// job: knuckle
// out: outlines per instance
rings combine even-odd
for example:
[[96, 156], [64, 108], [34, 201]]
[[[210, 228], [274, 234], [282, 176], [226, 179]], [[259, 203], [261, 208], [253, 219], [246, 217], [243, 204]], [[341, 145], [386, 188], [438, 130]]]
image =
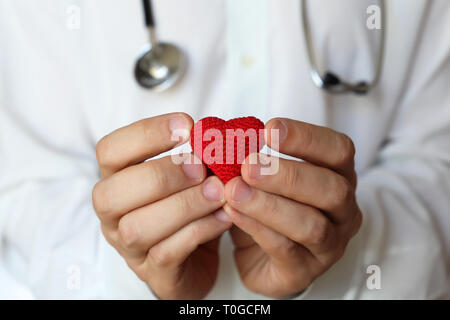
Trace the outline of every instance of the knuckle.
[[286, 168], [286, 172], [285, 179], [286, 187], [289, 189], [295, 189], [297, 185], [298, 186], [301, 175], [299, 165], [296, 163], [292, 163], [288, 162]]
[[328, 262], [328, 264], [330, 264], [334, 263], [339, 260], [344, 256], [346, 249], [348, 241], [344, 243], [339, 245], [338, 245], [334, 252], [334, 253], [330, 258]]
[[166, 250], [161, 246], [160, 245], [156, 245], [150, 249], [148, 254], [152, 262], [155, 266], [160, 268], [168, 266], [172, 260], [172, 256], [170, 251]]
[[129, 215], [126, 215], [120, 219], [118, 225], [118, 232], [120, 240], [123, 245], [125, 249], [130, 249], [137, 245], [139, 238], [139, 232], [137, 224], [135, 222], [134, 218]]
[[161, 165], [155, 161], [154, 163], [150, 162], [149, 163], [149, 167], [150, 181], [152, 181], [152, 184], [153, 188], [158, 190], [167, 188], [169, 184], [169, 178], [167, 170], [164, 170]]
[[278, 202], [276, 196], [274, 196], [270, 194], [263, 193], [261, 194], [263, 201], [261, 201], [262, 207], [261, 205], [260, 211], [262, 214], [266, 214], [275, 215], [279, 212], [279, 207]]
[[97, 161], [100, 167], [107, 167], [111, 166], [114, 159], [113, 155], [111, 155], [111, 148], [110, 143], [109, 136], [106, 136], [99, 140], [96, 146], [96, 155]]
[[143, 119], [145, 120], [138, 121], [136, 124], [138, 127], [141, 133], [142, 137], [147, 141], [153, 141], [155, 138], [155, 133], [153, 129], [153, 126], [150, 125], [150, 119]]
[[300, 130], [301, 143], [300, 147], [305, 150], [309, 150], [313, 145], [314, 139], [314, 135], [312, 127], [308, 126], [310, 125], [304, 125], [306, 126], [302, 126]]
[[199, 243], [201, 238], [201, 230], [200, 226], [196, 223], [192, 223], [189, 230], [190, 236], [190, 240], [191, 238], [192, 243]]
[[110, 211], [110, 193], [108, 189], [103, 181], [99, 181], [94, 187], [92, 191], [92, 203], [95, 211], [99, 216], [100, 217], [107, 215]]
[[189, 192], [190, 190], [188, 192], [184, 192], [177, 194], [179, 195], [177, 201], [177, 208], [179, 212], [190, 212], [192, 208], [199, 204], [199, 200], [196, 192]]
[[336, 176], [333, 180], [332, 184], [331, 199], [331, 210], [338, 208], [349, 201], [353, 198], [353, 188], [350, 184], [348, 180], [341, 176]]
[[338, 246], [338, 247], [335, 258], [336, 258], [336, 261], [342, 258], [344, 255], [346, 251], [347, 246], [349, 241], [347, 239], [342, 245]]
[[352, 162], [354, 158], [356, 150], [355, 151], [355, 146], [351, 138], [344, 134], [340, 134], [338, 140], [339, 138], [339, 144], [338, 142], [340, 152], [335, 164], [336, 166], [340, 167]]
[[358, 211], [355, 218], [354, 217], [354, 222], [351, 228], [350, 233], [350, 237], [352, 237], [356, 235], [360, 229], [362, 225], [363, 221], [363, 216], [359, 209], [358, 210]]
[[116, 232], [112, 231], [108, 228], [102, 223], [101, 225], [100, 223], [100, 228], [103, 235], [107, 242], [117, 250], [117, 240], [115, 236], [116, 234]]
[[329, 228], [330, 228], [328, 220], [324, 217], [316, 217], [310, 225], [308, 229], [307, 230], [306, 242], [311, 245], [318, 246], [323, 245], [326, 241], [328, 237]]

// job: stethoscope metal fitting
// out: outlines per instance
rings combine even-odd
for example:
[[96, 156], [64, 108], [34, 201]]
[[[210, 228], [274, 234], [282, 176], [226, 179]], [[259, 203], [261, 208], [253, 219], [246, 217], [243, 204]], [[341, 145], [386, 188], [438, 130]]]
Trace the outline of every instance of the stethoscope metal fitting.
[[[142, 0], [145, 18], [145, 21], [149, 36], [149, 43], [135, 65], [135, 77], [137, 81], [142, 87], [158, 91], [163, 91], [172, 87], [175, 83], [181, 79], [187, 66], [187, 60], [185, 55], [180, 48], [172, 44], [164, 42], [159, 42], [155, 31], [156, 29], [151, 0]], [[377, 58], [376, 72], [372, 81], [361, 81], [354, 83], [343, 80], [333, 72], [327, 71], [322, 77], [318, 69], [316, 57], [314, 52], [307, 10], [307, 0], [302, 0], [302, 15], [304, 36], [310, 68], [310, 74], [313, 82], [317, 87], [332, 93], [345, 93], [366, 94], [378, 84], [380, 79], [384, 61], [386, 34], [386, 5], [385, 0], [380, 0], [381, 16], [381, 41]]]
[[148, 30], [149, 38], [149, 43], [142, 54], [137, 61], [135, 67], [135, 78], [140, 85], [145, 88], [160, 92], [170, 88], [182, 77], [186, 67], [186, 59], [184, 53], [176, 46], [172, 44], [158, 41], [155, 30], [155, 22], [153, 13], [151, 0], [143, 0], [143, 4], [146, 26]]
[[326, 71], [323, 76], [321, 76], [317, 66], [316, 56], [314, 53], [313, 44], [307, 12], [307, 0], [302, 0], [302, 14], [304, 37], [307, 50], [307, 54], [310, 66], [310, 74], [313, 82], [316, 86], [329, 92], [338, 94], [345, 93], [353, 93], [362, 95], [366, 94], [378, 84], [382, 73], [385, 49], [386, 33], [386, 5], [385, 0], [380, 0], [381, 18], [381, 37], [378, 55], [377, 58], [377, 65], [375, 75], [371, 82], [365, 81], [361, 81], [354, 83], [342, 80], [341, 78], [331, 71]]

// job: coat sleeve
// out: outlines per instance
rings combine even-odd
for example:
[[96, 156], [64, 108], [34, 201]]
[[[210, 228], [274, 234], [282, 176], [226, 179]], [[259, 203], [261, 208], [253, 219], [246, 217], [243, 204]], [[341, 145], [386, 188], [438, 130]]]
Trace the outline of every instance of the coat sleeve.
[[89, 298], [99, 297], [101, 286], [98, 253], [100, 235], [98, 223], [91, 205], [91, 190], [97, 178], [94, 159], [77, 155], [64, 154], [32, 133], [26, 122], [15, 116], [13, 106], [2, 100], [0, 111], [0, 162], [2, 169], [0, 173], [0, 236], [2, 240], [0, 250], [0, 276], [3, 280], [0, 289], [0, 296], [7, 298]]
[[[369, 299], [432, 299], [449, 297], [450, 243], [450, 56], [450, 37], [444, 30], [450, 30], [450, 4], [446, 1], [434, 1], [426, 6], [420, 36], [417, 40], [417, 51], [412, 53], [413, 57], [409, 66], [410, 75], [385, 143], [378, 153], [375, 164], [359, 176], [357, 198], [364, 217], [362, 228], [349, 244], [346, 254], [329, 272], [317, 280], [309, 296], [317, 298], [326, 291], [330, 298]], [[331, 284], [338, 278], [341, 286]]]

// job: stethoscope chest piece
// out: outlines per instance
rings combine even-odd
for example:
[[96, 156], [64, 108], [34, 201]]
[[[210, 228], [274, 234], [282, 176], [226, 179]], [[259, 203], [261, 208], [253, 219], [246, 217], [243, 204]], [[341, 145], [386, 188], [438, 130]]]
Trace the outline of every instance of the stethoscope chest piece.
[[142, 87], [160, 92], [172, 87], [182, 76], [186, 68], [186, 61], [183, 52], [177, 46], [167, 43], [161, 42], [153, 45], [148, 45], [136, 63], [135, 70], [135, 77], [137, 81]]
[[185, 71], [187, 64], [183, 51], [176, 46], [165, 42], [159, 42], [156, 37], [155, 30], [155, 23], [153, 15], [153, 10], [151, 0], [143, 0], [143, 5], [145, 17], [145, 22], [148, 30], [149, 38], [149, 44], [145, 47], [143, 52], [136, 62], [134, 73], [138, 84], [147, 89], [151, 89], [155, 91], [163, 91], [173, 86], [181, 78]]

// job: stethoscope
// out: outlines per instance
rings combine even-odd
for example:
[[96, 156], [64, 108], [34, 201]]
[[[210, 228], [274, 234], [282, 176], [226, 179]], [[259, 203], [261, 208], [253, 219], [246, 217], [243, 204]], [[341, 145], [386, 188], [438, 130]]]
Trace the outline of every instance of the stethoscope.
[[[150, 41], [143, 53], [138, 60], [135, 67], [135, 78], [140, 85], [145, 88], [160, 92], [172, 87], [182, 78], [187, 66], [187, 60], [185, 55], [180, 48], [172, 44], [158, 41], [156, 37], [154, 20], [151, 0], [143, 0], [143, 6], [146, 26], [148, 30]], [[317, 66], [316, 56], [313, 49], [313, 43], [310, 31], [310, 26], [307, 13], [307, 0], [302, 0], [302, 13], [304, 37], [310, 68], [310, 74], [313, 82], [317, 87], [325, 90], [331, 93], [345, 93], [366, 94], [378, 84], [380, 79], [383, 65], [385, 49], [386, 21], [386, 9], [385, 0], [380, 0], [381, 20], [381, 41], [377, 61], [377, 65], [375, 75], [372, 81], [360, 81], [354, 83], [342, 80], [334, 73], [330, 71], [325, 72], [323, 76], [320, 73]]]
[[144, 10], [145, 22], [149, 35], [149, 43], [136, 63], [135, 70], [135, 77], [137, 81], [142, 87], [158, 91], [163, 91], [174, 86], [178, 80], [182, 77], [187, 65], [187, 61], [184, 53], [176, 46], [172, 44], [158, 41], [156, 37], [155, 28], [155, 21], [154, 19], [151, 0], [143, 0], [143, 6]]

